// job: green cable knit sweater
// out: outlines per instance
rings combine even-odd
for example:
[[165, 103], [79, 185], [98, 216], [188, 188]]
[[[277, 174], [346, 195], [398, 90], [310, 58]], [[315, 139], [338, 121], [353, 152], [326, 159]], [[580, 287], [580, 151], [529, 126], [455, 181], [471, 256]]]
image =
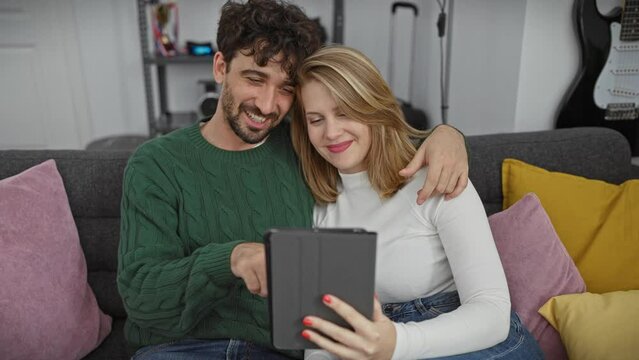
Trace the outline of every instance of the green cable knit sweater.
[[313, 199], [305, 184], [290, 142], [288, 124], [281, 124], [260, 147], [244, 151], [224, 151], [209, 144], [200, 134], [199, 124], [144, 143], [132, 156], [125, 171], [123, 187], [121, 235], [117, 283], [128, 315], [125, 327], [125, 337], [134, 348], [186, 338], [237, 338], [270, 346], [267, 300], [248, 292], [242, 280], [234, 276], [230, 270], [230, 255], [233, 247], [242, 242], [262, 242], [262, 234], [271, 227], [311, 227]]

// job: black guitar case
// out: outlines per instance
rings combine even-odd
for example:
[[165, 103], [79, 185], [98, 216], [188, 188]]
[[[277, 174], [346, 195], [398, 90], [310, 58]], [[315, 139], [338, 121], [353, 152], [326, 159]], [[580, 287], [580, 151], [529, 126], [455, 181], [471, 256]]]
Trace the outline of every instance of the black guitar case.
[[594, 101], [593, 95], [597, 80], [608, 58], [611, 42], [610, 23], [621, 21], [621, 9], [617, 8], [613, 13], [606, 17], [602, 16], [598, 11], [596, 5], [596, 0], [575, 0], [573, 11], [574, 20], [580, 43], [581, 54], [580, 59], [580, 67], [578, 73], [560, 105], [556, 123], [556, 128], [561, 128], [591, 126], [606, 127], [619, 131], [629, 140], [633, 156], [639, 155], [639, 120], [605, 120], [606, 110], [599, 108]]
[[[393, 73], [393, 46], [392, 42], [395, 41], [397, 34], [395, 34], [395, 16], [398, 8], [406, 8], [410, 9], [415, 17], [415, 21], [413, 21], [413, 42], [411, 48], [410, 59], [410, 65], [408, 69], [410, 75], [412, 74], [413, 66], [416, 34], [415, 30], [416, 26], [416, 19], [419, 13], [417, 6], [413, 3], [400, 1], [392, 3], [391, 8], [390, 38], [391, 44], [389, 44], [389, 74]], [[429, 128], [429, 123], [426, 115], [423, 110], [413, 107], [410, 101], [411, 85], [409, 82], [408, 87], [408, 99], [404, 100], [398, 99], [407, 122], [414, 128], [421, 130], [425, 130]], [[392, 75], [389, 78], [389, 82], [392, 88]]]

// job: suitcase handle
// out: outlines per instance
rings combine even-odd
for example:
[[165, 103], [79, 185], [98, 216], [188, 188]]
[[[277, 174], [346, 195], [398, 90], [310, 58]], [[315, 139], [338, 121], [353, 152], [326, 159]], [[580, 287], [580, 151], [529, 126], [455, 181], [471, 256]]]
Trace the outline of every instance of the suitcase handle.
[[409, 8], [413, 10], [416, 17], [417, 15], [418, 17], [418, 9], [416, 5], [412, 3], [408, 2], [401, 1], [397, 1], [392, 4], [391, 9], [393, 14], [395, 14], [397, 8], [403, 7], [404, 8]]

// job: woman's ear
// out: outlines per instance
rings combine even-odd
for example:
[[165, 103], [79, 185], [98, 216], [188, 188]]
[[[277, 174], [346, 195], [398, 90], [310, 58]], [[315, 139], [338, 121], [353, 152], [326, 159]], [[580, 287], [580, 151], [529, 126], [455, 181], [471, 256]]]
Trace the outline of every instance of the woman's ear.
[[227, 62], [226, 62], [222, 53], [218, 51], [214, 56], [213, 69], [213, 73], [215, 81], [219, 84], [223, 84], [226, 75], [226, 71], [228, 66]]

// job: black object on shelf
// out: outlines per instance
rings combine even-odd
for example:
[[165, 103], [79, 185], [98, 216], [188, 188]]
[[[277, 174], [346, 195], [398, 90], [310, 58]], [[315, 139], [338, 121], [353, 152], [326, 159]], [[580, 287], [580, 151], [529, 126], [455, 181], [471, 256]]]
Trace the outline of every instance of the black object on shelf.
[[215, 52], [215, 50], [210, 42], [202, 42], [186, 41], [186, 47], [187, 53], [192, 56], [212, 56]]

